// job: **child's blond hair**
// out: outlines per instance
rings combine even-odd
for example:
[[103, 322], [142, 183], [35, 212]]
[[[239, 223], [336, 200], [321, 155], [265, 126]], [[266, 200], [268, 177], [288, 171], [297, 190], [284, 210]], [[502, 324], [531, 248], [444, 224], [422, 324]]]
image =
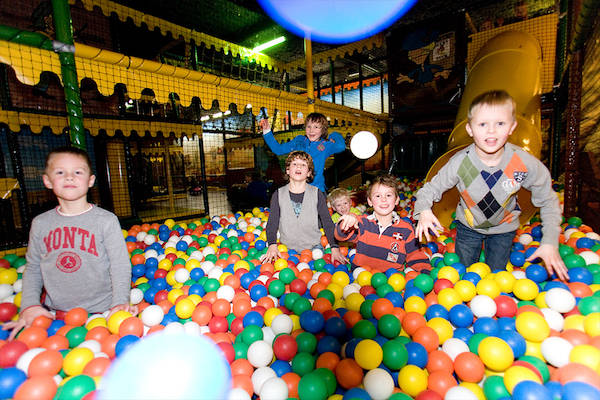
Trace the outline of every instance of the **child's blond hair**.
[[468, 113], [468, 121], [470, 122], [475, 108], [482, 105], [495, 106], [502, 105], [506, 105], [510, 104], [512, 107], [512, 115], [514, 120], [516, 117], [516, 104], [513, 98], [506, 91], [502, 90], [491, 90], [483, 93], [475, 97], [472, 101], [469, 108]]
[[327, 199], [330, 204], [333, 205], [336, 200], [343, 198], [347, 198], [351, 200], [352, 194], [350, 191], [342, 188], [334, 188], [329, 194]]

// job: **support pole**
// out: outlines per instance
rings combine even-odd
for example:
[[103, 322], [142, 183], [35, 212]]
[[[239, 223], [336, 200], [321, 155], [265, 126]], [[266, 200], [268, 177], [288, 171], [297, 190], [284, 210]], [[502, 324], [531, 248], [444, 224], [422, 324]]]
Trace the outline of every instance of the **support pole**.
[[311, 41], [309, 37], [304, 39], [305, 47], [306, 73], [307, 99], [308, 97], [308, 113], [314, 112], [314, 105], [315, 101], [314, 96], [314, 81], [313, 77], [312, 54], [312, 45]]
[[568, 74], [569, 81], [568, 86], [567, 125], [566, 150], [565, 161], [566, 161], [565, 172], [564, 207], [564, 215], [567, 217], [575, 216], [577, 212], [578, 177], [579, 151], [578, 152], [581, 114], [581, 88], [583, 57], [582, 50], [578, 50], [572, 56]]

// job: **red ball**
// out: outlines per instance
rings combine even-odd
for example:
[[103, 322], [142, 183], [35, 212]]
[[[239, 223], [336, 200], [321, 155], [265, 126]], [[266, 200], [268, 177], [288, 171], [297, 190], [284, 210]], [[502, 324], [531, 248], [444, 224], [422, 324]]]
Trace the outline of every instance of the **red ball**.
[[296, 340], [292, 336], [288, 335], [279, 335], [273, 343], [273, 351], [276, 357], [281, 360], [286, 361], [290, 361], [297, 354], [298, 346]]
[[236, 336], [243, 331], [244, 328], [243, 323], [243, 319], [238, 317], [234, 319], [231, 324], [231, 332]]
[[0, 368], [14, 367], [16, 363], [23, 353], [29, 350], [28, 346], [25, 343], [18, 340], [14, 340], [5, 343], [0, 349]]
[[167, 254], [165, 258], [166, 258], [172, 262], [173, 262], [177, 259], [177, 255], [174, 253], [170, 253], [168, 254]]
[[168, 294], [170, 293], [166, 290], [159, 290], [154, 297], [154, 300], [155, 304], [161, 303], [160, 302], [168, 299]]
[[289, 286], [291, 292], [294, 292], [299, 294], [302, 295], [306, 292], [307, 288], [307, 287], [306, 283], [302, 280], [298, 278], [296, 278], [291, 282]]
[[17, 306], [14, 303], [10, 302], [3, 302], [5, 303], [0, 303], [0, 322], [5, 322], [9, 321], [17, 314], [18, 310]]
[[213, 316], [209, 322], [208, 325], [209, 329], [211, 333], [227, 332], [229, 327], [227, 319], [224, 317], [217, 316]]
[[375, 288], [369, 285], [364, 285], [366, 286], [362, 286], [359, 291], [360, 294], [365, 297], [370, 294], [375, 294], [376, 292]]
[[10, 268], [10, 263], [5, 259], [0, 259], [0, 267], [3, 268]]
[[167, 270], [160, 268], [156, 270], [154, 274], [154, 279], [161, 278], [165, 278], [168, 272]]
[[253, 306], [252, 311], [255, 311], [259, 313], [264, 317], [265, 311], [266, 313], [266, 308], [262, 306], [258, 305], [254, 307]]
[[415, 399], [416, 400], [442, 400], [442, 396], [435, 391], [429, 389], [420, 393]]
[[508, 296], [504, 295], [500, 295], [493, 299], [496, 304], [497, 308], [496, 317], [512, 317], [516, 315], [517, 311], [517, 303]]
[[229, 364], [231, 364], [235, 359], [235, 351], [232, 344], [231, 343], [223, 342], [219, 342], [217, 345], [222, 351]]
[[451, 288], [453, 287], [453, 283], [449, 280], [444, 278], [442, 278], [435, 281], [433, 289], [436, 294], [440, 292], [443, 289], [447, 288]]

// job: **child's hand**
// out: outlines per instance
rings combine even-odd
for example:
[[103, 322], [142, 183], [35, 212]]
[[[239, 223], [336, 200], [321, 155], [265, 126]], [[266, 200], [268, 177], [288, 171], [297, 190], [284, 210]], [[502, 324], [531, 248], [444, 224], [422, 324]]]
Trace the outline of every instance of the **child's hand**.
[[18, 320], [5, 323], [2, 327], [3, 330], [7, 330], [12, 329], [12, 330], [8, 338], [9, 341], [14, 339], [21, 329], [31, 326], [34, 320], [39, 316], [45, 316], [49, 318], [54, 319], [54, 315], [46, 309], [40, 305], [29, 307], [22, 311]]
[[339, 248], [336, 247], [331, 249], [332, 260], [335, 261], [337, 261], [342, 264], [346, 264], [348, 262], [347, 258], [343, 255], [342, 254]]
[[271, 127], [269, 122], [267, 118], [265, 118], [261, 120], [260, 119], [259, 124], [263, 132], [263, 135], [271, 131]]
[[282, 258], [282, 254], [279, 252], [277, 244], [271, 244], [268, 248], [267, 252], [263, 255], [260, 258], [261, 263], [269, 262], [269, 263], [279, 258]]
[[118, 311], [126, 311], [135, 316], [138, 314], [138, 307], [139, 306], [126, 303], [124, 304], [117, 305], [111, 308], [109, 312], [109, 317], [113, 314]]
[[341, 232], [346, 232], [350, 230], [351, 229], [358, 229], [358, 220], [357, 216], [351, 213], [341, 216], [339, 222], [338, 220], [338, 225], [340, 228]]
[[563, 281], [569, 281], [568, 271], [564, 263], [559, 254], [558, 250], [555, 246], [548, 244], [541, 244], [536, 250], [530, 257], [525, 260], [527, 261], [531, 261], [539, 257], [543, 260], [546, 268], [549, 274], [552, 275], [554, 271], [559, 279]]
[[442, 229], [442, 226], [431, 210], [424, 210], [420, 213], [419, 220], [417, 226], [415, 230], [415, 235], [420, 242], [422, 236], [424, 236], [428, 242], [431, 240], [430, 230], [436, 237], [438, 229]]

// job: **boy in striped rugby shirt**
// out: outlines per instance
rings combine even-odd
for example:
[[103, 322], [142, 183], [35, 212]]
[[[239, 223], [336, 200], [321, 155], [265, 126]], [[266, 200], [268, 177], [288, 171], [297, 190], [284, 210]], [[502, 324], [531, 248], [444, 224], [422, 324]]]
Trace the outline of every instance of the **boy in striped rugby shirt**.
[[339, 241], [348, 241], [356, 243], [356, 252], [352, 265], [353, 270], [358, 266], [371, 268], [384, 272], [391, 267], [402, 271], [406, 266], [421, 272], [429, 271], [431, 266], [425, 253], [421, 251], [415, 236], [412, 224], [400, 218], [394, 209], [399, 202], [397, 191], [397, 180], [393, 176], [387, 175], [377, 176], [367, 190], [367, 203], [373, 207], [373, 214], [358, 216], [351, 213], [341, 217], [336, 227], [335, 236]]

